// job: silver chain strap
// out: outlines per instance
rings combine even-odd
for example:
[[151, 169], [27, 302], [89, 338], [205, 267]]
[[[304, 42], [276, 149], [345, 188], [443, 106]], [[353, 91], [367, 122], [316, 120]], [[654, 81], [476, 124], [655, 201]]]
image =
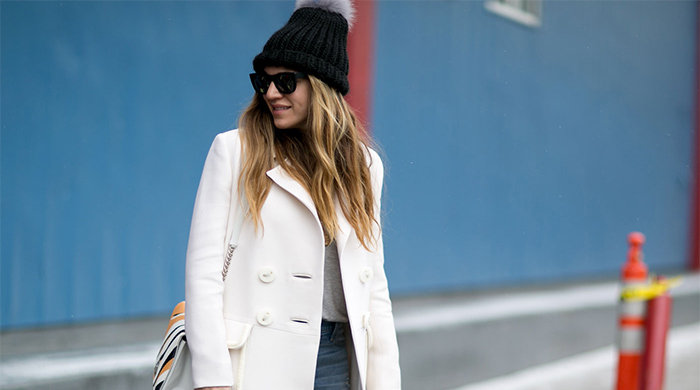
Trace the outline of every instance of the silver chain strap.
[[222, 277], [223, 281], [225, 281], [229, 268], [232, 258], [234, 252], [236, 248], [236, 246], [232, 244], [229, 244], [226, 256], [222, 273]]
[[[222, 272], [222, 280], [225, 282], [234, 251], [237, 247], [241, 230], [248, 206], [244, 191], [242, 190], [240, 195], [240, 208], [238, 211], [233, 231], [229, 242]], [[229, 211], [232, 212], [234, 205], [232, 204]], [[231, 188], [237, 188], [235, 185]], [[232, 194], [232, 200], [233, 198], [233, 192]]]

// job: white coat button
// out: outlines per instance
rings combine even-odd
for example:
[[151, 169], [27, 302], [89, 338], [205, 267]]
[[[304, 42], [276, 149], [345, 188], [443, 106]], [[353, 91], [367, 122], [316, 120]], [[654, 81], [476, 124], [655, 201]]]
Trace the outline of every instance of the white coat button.
[[359, 275], [360, 279], [363, 283], [367, 283], [369, 281], [373, 278], [373, 272], [372, 268], [368, 267], [365, 267], [360, 270], [360, 274]]
[[266, 283], [270, 283], [276, 279], [276, 274], [273, 268], [268, 266], [269, 267], [264, 267], [260, 269], [259, 273], [259, 277], [262, 282]]
[[273, 321], [273, 317], [271, 311], [267, 310], [262, 310], [257, 313], [257, 319], [258, 323], [264, 326], [270, 325]]

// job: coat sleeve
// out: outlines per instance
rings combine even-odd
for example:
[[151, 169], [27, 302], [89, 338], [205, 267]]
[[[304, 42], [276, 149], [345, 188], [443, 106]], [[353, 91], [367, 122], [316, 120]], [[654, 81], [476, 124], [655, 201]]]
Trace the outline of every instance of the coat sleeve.
[[[398, 346], [387, 280], [384, 268], [384, 258], [382, 237], [380, 232], [375, 254], [370, 300], [370, 328], [373, 334], [371, 346], [368, 351], [367, 384], [367, 390], [401, 390], [401, 381]], [[372, 176], [373, 193], [375, 198], [375, 214], [381, 226], [380, 214], [381, 210], [381, 198], [384, 175], [382, 162], [378, 154], [370, 149], [370, 169]]]
[[218, 135], [213, 142], [205, 162], [196, 197], [192, 219], [186, 261], [186, 311], [185, 322], [187, 339], [192, 359], [192, 370], [194, 387], [233, 386], [233, 379], [230, 356], [228, 352], [223, 315], [223, 296], [224, 284], [222, 278], [226, 233], [234, 181], [232, 163], [237, 156], [232, 156], [229, 144], [233, 141], [229, 132]]

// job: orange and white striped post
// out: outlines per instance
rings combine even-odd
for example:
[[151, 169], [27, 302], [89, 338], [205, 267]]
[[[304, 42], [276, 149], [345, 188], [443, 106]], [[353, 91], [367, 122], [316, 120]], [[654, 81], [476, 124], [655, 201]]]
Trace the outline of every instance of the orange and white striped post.
[[[639, 390], [641, 374], [641, 360], [644, 347], [644, 330], [646, 310], [646, 300], [631, 300], [621, 299], [619, 306], [619, 324], [617, 341], [619, 354], [616, 390]], [[648, 270], [643, 261], [643, 254], [641, 248], [645, 241], [645, 236], [637, 231], [629, 234], [628, 239], [630, 246], [628, 253], [627, 260], [622, 269], [622, 290], [642, 287], [648, 285]]]

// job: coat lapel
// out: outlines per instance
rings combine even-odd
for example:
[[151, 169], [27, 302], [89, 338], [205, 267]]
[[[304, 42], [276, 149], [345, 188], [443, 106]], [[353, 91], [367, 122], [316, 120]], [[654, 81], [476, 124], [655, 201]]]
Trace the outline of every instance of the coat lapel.
[[319, 220], [315, 206], [310, 195], [304, 187], [287, 173], [287, 172], [278, 165], [274, 168], [266, 172], [269, 177], [280, 187], [295, 197], [303, 204], [307, 207], [317, 220]]
[[[310, 195], [306, 189], [283, 169], [279, 165], [265, 173], [280, 187], [298, 199], [301, 203], [305, 205], [318, 221], [320, 222], [315, 205]], [[337, 199], [335, 201], [335, 208], [339, 229], [336, 233], [336, 241], [339, 258], [342, 259], [342, 255], [348, 241], [350, 235], [353, 230], [349, 222], [346, 218]]]
[[343, 252], [346, 246], [350, 234], [353, 230], [349, 222], [346, 218], [340, 206], [339, 202], [336, 197], [335, 202], [335, 208], [336, 216], [338, 223], [339, 229], [336, 233], [336, 237], [335, 238], [337, 246], [339, 259], [343, 260]]

